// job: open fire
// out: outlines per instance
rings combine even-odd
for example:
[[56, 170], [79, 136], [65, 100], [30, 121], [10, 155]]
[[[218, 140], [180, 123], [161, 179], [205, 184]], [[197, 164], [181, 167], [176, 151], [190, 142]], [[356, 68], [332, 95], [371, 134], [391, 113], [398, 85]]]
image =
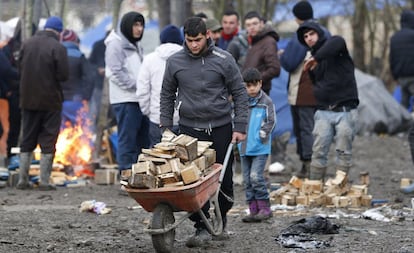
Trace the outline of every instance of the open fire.
[[76, 122], [74, 126], [70, 121], [65, 123], [65, 127], [60, 131], [56, 145], [56, 150], [54, 162], [59, 163], [65, 166], [71, 166], [74, 168], [82, 168], [86, 165], [91, 162], [93, 147], [93, 136], [91, 129], [92, 124], [88, 114], [88, 106], [84, 101], [84, 106], [79, 110], [76, 117]]

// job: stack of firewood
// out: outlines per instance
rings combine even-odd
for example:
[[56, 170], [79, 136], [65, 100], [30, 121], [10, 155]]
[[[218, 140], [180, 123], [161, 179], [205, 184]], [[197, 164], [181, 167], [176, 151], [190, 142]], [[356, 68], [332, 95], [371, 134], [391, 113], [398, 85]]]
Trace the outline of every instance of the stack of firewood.
[[370, 206], [371, 204], [372, 196], [368, 194], [368, 189], [369, 179], [368, 174], [361, 173], [361, 184], [357, 185], [350, 185], [348, 182], [348, 178], [345, 172], [337, 170], [335, 178], [330, 178], [324, 183], [320, 180], [299, 179], [295, 176], [292, 177], [288, 184], [270, 193], [272, 203], [276, 204], [293, 205], [302, 204], [300, 205], [315, 207], [325, 206], [340, 207], [351, 207], [355, 208], [363, 206]]
[[150, 189], [164, 187], [174, 187], [187, 185], [199, 181], [203, 177], [209, 174], [211, 167], [216, 162], [216, 154], [215, 150], [210, 148], [213, 142], [204, 141], [200, 141], [190, 136], [182, 134], [177, 136], [167, 129], [163, 134], [161, 142], [157, 144], [151, 149], [142, 149], [142, 153], [139, 155], [137, 163], [133, 165], [131, 170], [126, 170], [122, 171], [121, 180], [121, 184], [131, 188]]

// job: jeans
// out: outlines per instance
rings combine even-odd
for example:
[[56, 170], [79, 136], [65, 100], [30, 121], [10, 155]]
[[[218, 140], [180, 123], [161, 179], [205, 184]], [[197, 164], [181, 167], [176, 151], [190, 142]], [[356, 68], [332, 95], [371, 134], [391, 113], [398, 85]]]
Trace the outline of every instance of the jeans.
[[317, 110], [314, 117], [315, 121], [315, 124], [313, 132], [314, 139], [313, 150], [311, 165], [312, 167], [323, 168], [327, 168], [328, 154], [331, 143], [335, 140], [336, 144], [335, 151], [336, 149], [336, 165], [342, 167], [351, 167], [352, 163], [352, 144], [356, 131], [356, 126], [358, 113], [356, 108], [348, 112], [335, 112], [323, 110]]
[[414, 121], [413, 123], [412, 121], [411, 126], [408, 133], [408, 138], [410, 150], [412, 161], [414, 165]]
[[269, 200], [269, 194], [266, 186], [266, 182], [264, 176], [264, 170], [268, 155], [248, 156], [241, 156], [241, 163], [243, 175], [243, 181], [245, 190], [245, 194], [247, 202], [254, 200]]
[[401, 104], [407, 109], [409, 108], [410, 104], [410, 99], [413, 95], [414, 97], [414, 77], [402, 77], [404, 78], [399, 78], [398, 80], [401, 87]]
[[149, 148], [149, 120], [141, 111], [138, 103], [127, 103], [111, 104], [116, 116], [118, 131], [117, 163], [120, 171], [130, 169], [137, 161], [138, 156], [141, 152], [141, 148]]
[[314, 127], [314, 114], [317, 108], [310, 106], [291, 106], [291, 110], [293, 125], [293, 131], [296, 137], [296, 151], [301, 161], [310, 161], [312, 156], [312, 152], [313, 138], [312, 132]]

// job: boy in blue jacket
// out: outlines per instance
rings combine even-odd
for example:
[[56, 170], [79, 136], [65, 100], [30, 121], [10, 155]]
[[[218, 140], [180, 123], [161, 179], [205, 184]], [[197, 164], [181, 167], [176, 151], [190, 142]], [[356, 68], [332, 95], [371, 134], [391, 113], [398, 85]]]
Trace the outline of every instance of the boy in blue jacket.
[[272, 212], [270, 208], [269, 195], [264, 176], [264, 170], [266, 162], [271, 151], [271, 135], [276, 123], [276, 116], [273, 102], [267, 94], [261, 90], [262, 84], [262, 78], [260, 72], [255, 68], [248, 68], [243, 73], [243, 77], [249, 98], [249, 108], [247, 132], [246, 139], [238, 145], [241, 158], [241, 162], [246, 199], [249, 204], [250, 214], [242, 218], [242, 222], [259, 222], [268, 219], [272, 216]]

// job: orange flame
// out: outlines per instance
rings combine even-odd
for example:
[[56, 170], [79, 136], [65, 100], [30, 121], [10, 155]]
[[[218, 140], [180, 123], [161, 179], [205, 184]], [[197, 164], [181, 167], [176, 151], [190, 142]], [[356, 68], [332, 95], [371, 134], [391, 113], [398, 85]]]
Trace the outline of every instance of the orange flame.
[[77, 113], [76, 119], [76, 123], [73, 127], [70, 121], [65, 122], [65, 128], [60, 131], [56, 145], [56, 151], [55, 155], [54, 162], [63, 164], [64, 165], [70, 165], [74, 166], [79, 165], [85, 165], [91, 161], [92, 153], [92, 133], [90, 128], [92, 124], [88, 116], [89, 109], [85, 101], [83, 106]]

